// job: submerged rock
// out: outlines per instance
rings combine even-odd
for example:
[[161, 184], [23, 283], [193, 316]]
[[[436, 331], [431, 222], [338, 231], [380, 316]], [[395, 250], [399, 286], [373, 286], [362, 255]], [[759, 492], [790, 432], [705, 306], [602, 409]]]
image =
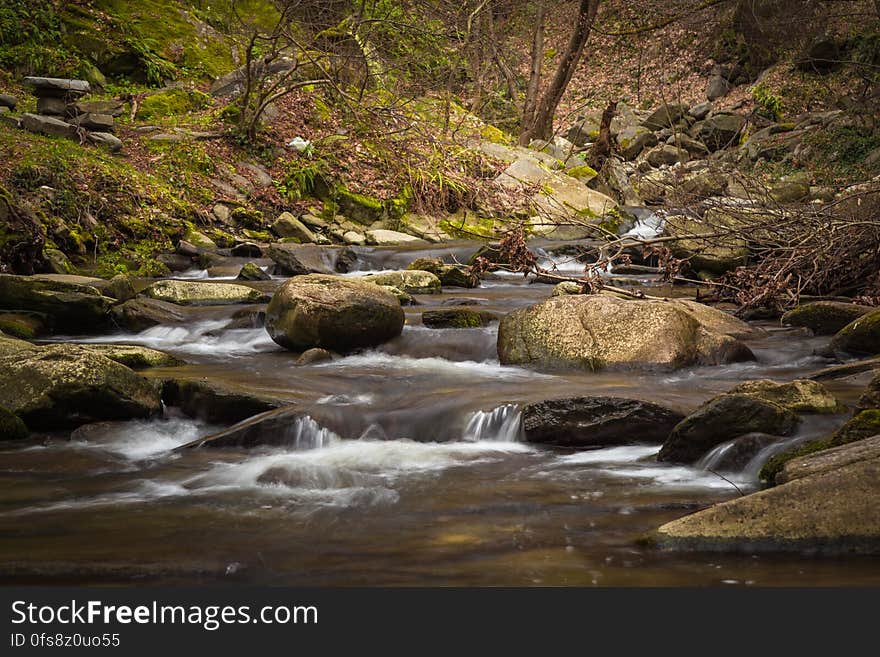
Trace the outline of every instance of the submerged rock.
[[657, 300], [623, 300], [603, 295], [567, 295], [551, 298], [538, 305], [511, 312], [501, 320], [498, 339], [498, 354], [502, 364], [526, 364], [544, 367], [570, 367], [597, 370], [616, 367], [673, 369], [698, 364], [720, 364], [754, 359], [753, 355], [746, 345], [732, 336], [746, 336], [752, 332], [748, 325], [721, 311], [700, 304]]
[[70, 428], [94, 421], [150, 417], [162, 411], [158, 388], [128, 368], [88, 348], [70, 344], [41, 347], [25, 343], [17, 346], [4, 345], [0, 350], [0, 405], [19, 416], [31, 430], [46, 430]]
[[292, 278], [280, 287], [267, 308], [266, 329], [273, 340], [286, 349], [301, 351], [317, 347], [341, 353], [378, 345], [398, 336], [402, 331], [405, 318], [399, 302], [394, 296], [376, 284], [364, 281], [314, 274]]
[[174, 280], [164, 280], [153, 283], [143, 291], [144, 296], [157, 300], [182, 305], [204, 306], [217, 305], [229, 305], [264, 302], [268, 299], [265, 294], [253, 288], [241, 285], [228, 283], [209, 283]]
[[876, 308], [857, 304], [831, 301], [819, 301], [800, 305], [785, 313], [781, 319], [782, 324], [809, 328], [817, 335], [833, 335], [852, 322], [864, 315], [876, 310]]
[[526, 405], [522, 412], [524, 433], [527, 442], [568, 447], [583, 448], [644, 443], [658, 444], [665, 440], [671, 430], [685, 416], [656, 404], [637, 400], [609, 397], [579, 397], [577, 398], [550, 400]]
[[378, 285], [395, 287], [408, 294], [439, 294], [442, 290], [441, 282], [437, 276], [430, 272], [417, 270], [406, 270], [404, 271], [392, 271], [364, 276], [362, 280]]
[[332, 352], [325, 349], [313, 348], [302, 353], [296, 361], [297, 365], [307, 365], [331, 361], [335, 358]]
[[789, 435], [799, 423], [797, 415], [777, 404], [743, 394], [724, 394], [710, 400], [675, 426], [658, 454], [658, 461], [690, 464], [695, 462], [709, 450], [720, 444], [748, 433], [763, 433], [781, 436]]

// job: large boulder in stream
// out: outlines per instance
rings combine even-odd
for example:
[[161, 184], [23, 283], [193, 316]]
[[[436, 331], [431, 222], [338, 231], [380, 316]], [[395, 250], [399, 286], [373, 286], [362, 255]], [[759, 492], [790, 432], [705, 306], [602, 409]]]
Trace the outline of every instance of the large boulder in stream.
[[396, 297], [378, 285], [363, 281], [316, 274], [293, 277], [281, 286], [269, 304], [266, 313], [266, 328], [271, 338], [282, 347], [295, 351], [303, 351], [316, 347], [342, 353], [381, 344], [401, 334], [405, 320], [404, 313]]
[[800, 305], [784, 314], [781, 319], [783, 325], [805, 327], [810, 329], [817, 335], [833, 335], [852, 322], [867, 314], [876, 310], [876, 308], [857, 304], [833, 301], [818, 301]]
[[362, 280], [382, 286], [394, 287], [408, 294], [438, 294], [442, 292], [441, 282], [437, 276], [430, 272], [417, 270], [383, 272], [364, 276]]
[[799, 422], [798, 415], [775, 403], [744, 394], [724, 394], [710, 400], [675, 426], [658, 454], [658, 461], [690, 464], [695, 462], [708, 451], [716, 446], [745, 434], [760, 433], [782, 436], [790, 435]]
[[744, 382], [729, 390], [727, 394], [742, 394], [779, 405], [788, 410], [797, 413], [831, 414], [844, 412], [845, 408], [822, 384], [816, 381], [803, 379], [784, 383], [777, 383], [770, 380], [757, 380]]
[[89, 422], [149, 417], [161, 411], [160, 395], [157, 387], [127, 367], [87, 347], [69, 344], [40, 347], [23, 341], [0, 338], [0, 405], [20, 417], [31, 430], [47, 430], [72, 428]]
[[355, 268], [357, 257], [356, 253], [349, 247], [334, 247], [305, 244], [280, 243], [270, 245], [267, 252], [268, 257], [275, 261], [275, 273], [291, 276], [296, 276], [314, 273], [326, 274], [347, 273]]
[[638, 400], [609, 397], [579, 397], [544, 401], [526, 405], [522, 412], [524, 434], [527, 442], [575, 448], [589, 448], [606, 446], [647, 443], [660, 444], [684, 415], [655, 404]]
[[870, 355], [880, 354], [880, 310], [875, 310], [856, 319], [837, 332], [831, 341], [830, 348], [835, 352], [842, 352], [847, 354]]
[[610, 368], [651, 368], [674, 369], [698, 364], [713, 365], [754, 359], [752, 352], [738, 338], [753, 334], [749, 325], [719, 310], [693, 302], [661, 300], [624, 300], [605, 295], [566, 295], [551, 298], [537, 305], [511, 312], [501, 320], [498, 339], [498, 355], [502, 364], [520, 364], [552, 368], [580, 368], [594, 370]]
[[821, 453], [798, 463], [792, 479], [782, 485], [719, 504], [663, 525], [651, 538], [653, 543], [663, 549], [737, 552], [752, 554], [756, 551], [790, 552], [829, 555], [880, 553], [880, 507], [876, 504], [880, 496], [880, 456], [875, 445], [854, 447], [849, 453]]
[[135, 332], [140, 332], [159, 325], [169, 325], [185, 323], [188, 318], [181, 306], [167, 302], [149, 298], [135, 298], [113, 307], [111, 312], [114, 321], [120, 328]]
[[21, 276], [0, 274], [0, 309], [24, 311], [41, 313], [47, 317], [56, 332], [89, 332], [105, 328], [108, 322], [110, 308], [114, 300], [101, 294], [98, 289], [89, 285], [39, 277]]
[[229, 305], [265, 302], [268, 296], [256, 289], [242, 285], [229, 283], [211, 283], [191, 281], [171, 280], [162, 280], [151, 284], [143, 291], [143, 295], [149, 298], [179, 305], [205, 306], [216, 305]]

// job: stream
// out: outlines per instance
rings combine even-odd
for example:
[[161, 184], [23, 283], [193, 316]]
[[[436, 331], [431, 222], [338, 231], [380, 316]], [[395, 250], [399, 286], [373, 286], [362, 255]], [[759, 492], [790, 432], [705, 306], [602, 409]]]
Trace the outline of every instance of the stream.
[[[667, 521], [757, 488], [757, 469], [779, 445], [769, 447], [739, 472], [715, 473], [710, 453], [701, 468], [659, 464], [654, 459], [660, 445], [634, 445], [577, 452], [533, 446], [522, 441], [518, 406], [525, 402], [586, 395], [608, 395], [646, 399], [686, 413], [740, 381], [761, 378], [791, 381], [830, 363], [813, 352], [828, 341], [764, 322], [765, 336], [748, 342], [758, 362], [666, 372], [542, 372], [500, 365], [495, 351], [497, 323], [478, 329], [426, 329], [420, 321], [422, 311], [468, 302], [497, 315], [547, 299], [553, 286], [499, 272], [474, 289], [445, 288], [443, 294], [417, 297], [420, 305], [405, 308], [407, 323], [402, 336], [382, 347], [326, 363], [296, 366], [296, 356], [277, 347], [262, 328], [223, 330], [240, 305], [192, 309], [188, 325], [155, 327], [142, 333], [58, 339], [139, 344], [170, 352], [190, 363], [184, 367], [144, 373], [152, 377], [177, 375], [204, 377], [238, 389], [285, 398], [309, 415], [290, 429], [295, 438], [286, 449], [173, 449], [220, 429], [168, 410], [163, 419], [96, 424], [25, 446], [4, 445], [0, 454], [0, 562], [5, 583], [95, 584], [140, 582], [170, 584], [232, 583], [310, 586], [389, 585], [531, 586], [880, 585], [876, 564], [858, 559], [818, 559], [805, 555], [734, 555], [659, 552], [637, 540]], [[359, 271], [347, 275], [403, 268], [416, 257], [451, 256], [465, 262], [476, 246], [456, 242], [442, 247], [359, 248]], [[794, 441], [825, 435], [846, 418], [806, 416]], [[827, 384], [830, 390], [851, 406], [866, 382], [859, 378]], [[207, 280], [207, 272], [188, 272], [185, 277]], [[578, 263], [560, 263], [559, 267], [578, 271]], [[283, 281], [277, 279], [262, 284], [271, 290]]]

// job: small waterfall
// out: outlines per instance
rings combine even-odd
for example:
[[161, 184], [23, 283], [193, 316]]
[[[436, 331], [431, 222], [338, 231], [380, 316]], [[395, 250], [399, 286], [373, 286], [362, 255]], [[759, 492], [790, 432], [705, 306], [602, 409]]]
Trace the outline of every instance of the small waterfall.
[[321, 425], [309, 416], [303, 416], [295, 419], [286, 430], [285, 445], [297, 451], [320, 449], [340, 440], [339, 436], [332, 431]]
[[498, 442], [522, 442], [522, 431], [521, 412], [518, 406], [514, 404], [508, 404], [494, 408], [490, 411], [477, 411], [470, 418], [464, 431], [463, 440], [471, 442], [487, 441]]
[[737, 438], [720, 444], [709, 451], [701, 457], [694, 467], [699, 470], [718, 470], [725, 457], [736, 444]]

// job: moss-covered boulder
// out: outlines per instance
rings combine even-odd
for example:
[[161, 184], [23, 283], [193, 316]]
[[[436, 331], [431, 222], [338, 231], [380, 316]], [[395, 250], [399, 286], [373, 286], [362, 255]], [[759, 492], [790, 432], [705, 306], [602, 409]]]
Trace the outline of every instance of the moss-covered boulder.
[[267, 256], [274, 261], [276, 274], [295, 276], [314, 273], [323, 274], [346, 273], [354, 269], [357, 259], [356, 253], [350, 247], [333, 247], [305, 244], [280, 243], [270, 245], [267, 251]]
[[872, 307], [857, 304], [831, 301], [819, 301], [800, 305], [784, 314], [781, 319], [783, 325], [803, 327], [809, 328], [817, 335], [833, 335], [852, 322], [876, 309]]
[[133, 370], [139, 370], [164, 367], [175, 367], [185, 364], [181, 359], [161, 351], [137, 345], [111, 344], [104, 345], [81, 345], [82, 349], [98, 354], [123, 365]]
[[845, 408], [820, 382], [809, 380], [797, 380], [785, 383], [778, 383], [768, 380], [757, 380], [742, 383], [729, 390], [728, 394], [743, 394], [774, 403], [795, 413], [810, 413], [831, 414], [844, 412]]
[[243, 388], [239, 389], [232, 384], [228, 383], [181, 377], [164, 381], [162, 387], [162, 401], [168, 406], [175, 407], [188, 416], [213, 424], [231, 424], [276, 408], [283, 405], [284, 401], [271, 396], [256, 394]]
[[680, 413], [655, 404], [638, 400], [609, 397], [580, 397], [574, 398], [549, 400], [525, 405], [522, 412], [524, 436], [528, 442], [574, 448], [592, 448], [612, 445], [635, 444], [657, 444], [663, 441], [673, 428], [683, 417]]
[[427, 271], [412, 270], [392, 271], [364, 276], [362, 280], [382, 286], [390, 286], [395, 287], [409, 294], [439, 294], [442, 290], [441, 282], [437, 276]]
[[167, 325], [184, 323], [189, 319], [181, 306], [163, 301], [149, 298], [139, 297], [113, 307], [112, 312], [113, 321], [119, 328], [133, 332], [140, 332], [159, 325]]
[[466, 267], [459, 265], [447, 264], [438, 258], [418, 258], [411, 263], [407, 268], [409, 270], [417, 270], [430, 272], [436, 276], [444, 287], [454, 287], [473, 288], [479, 285], [479, 278]]
[[144, 418], [160, 413], [161, 405], [158, 388], [128, 368], [87, 348], [76, 345], [55, 345], [40, 347], [24, 344], [19, 349], [0, 356], [0, 405], [19, 416], [31, 430], [46, 430], [70, 428], [94, 421]]
[[26, 340], [30, 340], [48, 333], [47, 322], [47, 317], [41, 313], [25, 312], [10, 312], [0, 311], [0, 331], [10, 336]]
[[336, 201], [342, 214], [350, 220], [362, 225], [369, 226], [376, 222], [388, 219], [391, 214], [402, 216], [404, 208], [395, 213], [391, 203], [376, 198], [353, 192], [344, 188], [339, 188], [336, 193]]
[[552, 368], [580, 368], [594, 370], [610, 368], [650, 368], [673, 369], [699, 364], [720, 364], [754, 359], [748, 347], [733, 335], [748, 335], [751, 330], [748, 325], [719, 310], [698, 304], [653, 300], [624, 300], [604, 295], [568, 295], [551, 298], [535, 306], [511, 312], [500, 321], [497, 355], [503, 364], [521, 364]]
[[761, 433], [783, 436], [789, 435], [797, 426], [799, 419], [794, 413], [777, 404], [743, 394], [724, 394], [710, 400], [675, 426], [658, 454], [658, 461], [693, 464], [706, 452], [720, 444], [749, 433]]
[[142, 100], [138, 108], [137, 117], [142, 120], [151, 120], [183, 115], [208, 107], [211, 103], [211, 97], [203, 92], [178, 88], [170, 88], [150, 94]]
[[394, 296], [375, 283], [316, 274], [294, 277], [282, 285], [269, 303], [266, 314], [266, 329], [273, 340], [284, 348], [299, 352], [315, 347], [342, 353], [381, 344], [399, 335], [402, 331], [405, 318], [400, 304]]
[[144, 290], [142, 294], [149, 298], [179, 305], [205, 306], [216, 305], [228, 305], [254, 303], [259, 303], [267, 300], [267, 296], [258, 290], [242, 285], [230, 283], [211, 283], [175, 280], [164, 280], [153, 283]]
[[249, 262], [241, 267], [237, 276], [237, 280], [252, 281], [261, 281], [270, 280], [271, 276], [258, 265], [253, 262]]
[[857, 404], [858, 408], [863, 410], [872, 409], [880, 409], [880, 374], [875, 374], [869, 383], [865, 391], [860, 397]]
[[29, 431], [26, 425], [18, 416], [0, 405], [0, 442], [7, 441], [22, 440], [29, 437]]
[[109, 312], [114, 300], [104, 296], [95, 288], [90, 286], [27, 276], [0, 274], [0, 310], [30, 311], [44, 314], [56, 332], [91, 332], [105, 328], [109, 319]]
[[830, 436], [800, 444], [773, 456], [765, 463], [759, 474], [761, 480], [770, 483], [774, 483], [778, 475], [789, 461], [796, 458], [803, 457], [835, 447], [852, 443], [876, 435], [880, 434], [880, 409], [868, 409], [858, 413]]
[[439, 329], [450, 328], [478, 328], [488, 325], [494, 318], [491, 314], [467, 308], [450, 308], [441, 310], [425, 311], [422, 315], [422, 321], [425, 326], [429, 328]]
[[880, 310], [876, 310], [866, 314], [851, 322], [836, 333], [831, 342], [830, 346], [833, 351], [859, 355], [864, 354], [872, 355], [880, 354]]
[[854, 442], [819, 451], [812, 454], [791, 459], [784, 466], [782, 470], [776, 477], [777, 485], [812, 475], [830, 471], [856, 462], [872, 459], [880, 459], [880, 434]]
[[125, 274], [117, 274], [111, 278], [103, 289], [104, 294], [117, 300], [117, 302], [125, 302], [135, 297], [137, 293], [132, 282], [131, 277]]

